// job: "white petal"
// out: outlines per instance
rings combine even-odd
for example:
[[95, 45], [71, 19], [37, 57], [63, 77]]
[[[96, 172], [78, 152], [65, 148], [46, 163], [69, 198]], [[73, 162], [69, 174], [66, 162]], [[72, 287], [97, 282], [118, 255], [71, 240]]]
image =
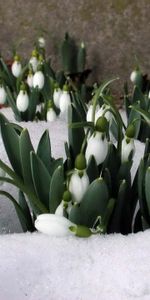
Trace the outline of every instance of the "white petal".
[[27, 110], [29, 103], [29, 98], [26, 92], [24, 92], [21, 90], [18, 95], [16, 100], [16, 104], [19, 111], [23, 112]]
[[82, 199], [84, 194], [86, 191], [89, 184], [89, 179], [86, 173], [81, 177], [79, 176], [77, 172], [76, 172], [74, 173], [73, 173], [70, 179], [69, 186], [69, 190], [72, 194], [74, 201], [79, 203]]
[[6, 101], [6, 99], [7, 95], [5, 90], [3, 86], [1, 86], [0, 89], [0, 104], [4, 104]]
[[63, 91], [60, 97], [60, 99], [59, 103], [60, 109], [62, 113], [68, 113], [68, 109], [71, 104], [71, 99], [69, 93], [65, 91]]
[[44, 214], [40, 217], [39, 215], [35, 222], [35, 228], [39, 231], [43, 233], [48, 234], [52, 236], [64, 236], [73, 235], [73, 234], [69, 229], [70, 226], [77, 226], [64, 217], [53, 214]]
[[34, 88], [39, 87], [37, 88], [42, 89], [44, 85], [45, 79], [43, 73], [40, 71], [38, 71], [34, 74], [33, 79], [33, 86]]
[[59, 102], [60, 104], [60, 97], [62, 93], [61, 89], [55, 89], [53, 95], [53, 100], [56, 107], [59, 108], [60, 107]]
[[90, 137], [88, 141], [86, 150], [85, 155], [87, 161], [87, 163], [89, 159], [92, 154], [94, 156], [96, 161], [98, 165], [102, 163], [105, 159], [108, 151], [108, 142], [106, 138], [105, 137], [103, 141], [102, 138], [102, 134], [100, 132], [96, 132], [96, 135], [95, 133]]
[[27, 77], [27, 82], [28, 86], [32, 88], [33, 86], [33, 75], [31, 74], [30, 73]]
[[55, 212], [55, 215], [62, 216], [63, 216], [64, 208], [63, 201], [61, 201], [61, 202], [57, 208]]
[[129, 143], [126, 142], [126, 137], [125, 137], [122, 142], [122, 146], [121, 157], [121, 161], [123, 162], [128, 161], [129, 157], [132, 151], [133, 152], [133, 156], [135, 152], [135, 146], [133, 138], [132, 140], [131, 138]]
[[55, 121], [57, 117], [55, 111], [54, 112], [53, 108], [50, 108], [47, 112], [47, 117], [46, 115], [47, 121], [51, 122]]
[[31, 56], [31, 60], [30, 58], [29, 62], [31, 65], [34, 72], [38, 71], [37, 70], [38, 63], [38, 59], [37, 58], [33, 56], [32, 58]]
[[14, 61], [11, 67], [12, 73], [16, 78], [20, 76], [22, 69], [21, 63], [17, 61]]
[[43, 37], [39, 37], [38, 39], [39, 47], [44, 48], [46, 44], [45, 39]]

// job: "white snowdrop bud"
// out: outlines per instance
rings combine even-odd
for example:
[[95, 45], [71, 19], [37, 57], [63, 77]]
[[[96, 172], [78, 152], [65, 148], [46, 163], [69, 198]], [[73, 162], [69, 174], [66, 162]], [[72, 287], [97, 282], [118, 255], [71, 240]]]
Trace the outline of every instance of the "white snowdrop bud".
[[22, 70], [22, 66], [21, 65], [19, 56], [16, 55], [14, 58], [14, 61], [11, 67], [12, 73], [17, 79], [20, 75]]
[[27, 83], [30, 88], [34, 87], [33, 86], [33, 74], [29, 72], [28, 76], [27, 77]]
[[140, 70], [138, 69], [136, 70], [135, 70], [131, 73], [130, 78], [131, 82], [135, 83], [133, 84], [139, 86], [141, 87], [143, 80], [142, 74]]
[[104, 133], [96, 131], [92, 135], [88, 140], [85, 155], [87, 162], [88, 162], [90, 157], [93, 155], [96, 161], [97, 165], [101, 164], [105, 160], [108, 150], [108, 142]]
[[132, 158], [135, 152], [135, 146], [134, 139], [132, 138], [128, 138], [126, 135], [125, 137], [122, 141], [121, 159], [122, 163], [127, 161]]
[[76, 225], [64, 217], [63, 216], [59, 216], [55, 214], [40, 214], [35, 221], [35, 228], [39, 231], [43, 233], [47, 234], [51, 236], [70, 236], [75, 234], [68, 229], [72, 226], [76, 226]]
[[35, 48], [32, 52], [32, 55], [29, 61], [29, 63], [32, 67], [34, 73], [35, 72], [37, 71], [38, 63], [38, 53], [36, 49]]
[[43, 37], [39, 37], [38, 39], [38, 43], [40, 48], [45, 48], [46, 42], [44, 38]]
[[59, 87], [55, 87], [53, 95], [53, 99], [54, 103], [57, 108], [60, 108], [60, 97], [62, 93], [61, 89]]
[[68, 86], [66, 85], [64, 85], [63, 90], [63, 91], [60, 96], [59, 102], [59, 106], [61, 111], [61, 113], [68, 113], [68, 109], [71, 104], [71, 98], [68, 90]]
[[27, 109], [29, 105], [29, 98], [27, 93], [25, 89], [21, 87], [21, 89], [17, 97], [16, 101], [16, 105], [19, 111], [21, 112], [25, 112]]
[[36, 72], [33, 77], [33, 86], [34, 88], [39, 87], [37, 88], [41, 89], [45, 86], [44, 85], [45, 80], [44, 75], [42, 71], [36, 71]]
[[46, 117], [47, 121], [52, 122], [56, 120], [57, 116], [53, 108], [49, 108], [47, 112], [47, 113]]
[[0, 87], [0, 104], [4, 104], [6, 101], [7, 95], [5, 90], [2, 84]]

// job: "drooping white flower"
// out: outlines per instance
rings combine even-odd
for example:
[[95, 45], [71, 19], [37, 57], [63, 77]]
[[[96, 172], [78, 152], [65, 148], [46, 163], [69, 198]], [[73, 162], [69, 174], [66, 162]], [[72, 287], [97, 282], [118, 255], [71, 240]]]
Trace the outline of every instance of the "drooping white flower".
[[20, 91], [17, 97], [16, 101], [16, 105], [17, 107], [20, 112], [25, 112], [27, 109], [29, 105], [29, 98], [27, 93], [26, 90], [20, 90]]
[[21, 65], [19, 56], [16, 55], [14, 58], [14, 61], [11, 67], [12, 73], [17, 79], [20, 75], [22, 70], [22, 66]]
[[33, 74], [29, 72], [28, 76], [27, 77], [27, 83], [30, 88], [34, 87], [33, 86]]
[[107, 121], [111, 121], [112, 117], [112, 113], [110, 111], [106, 111], [109, 107], [110, 106], [103, 104], [105, 105], [102, 105], [100, 109], [97, 111], [96, 110], [95, 119], [95, 124], [97, 122], [98, 118], [102, 116], [103, 114], [107, 120]]
[[53, 95], [53, 99], [54, 103], [57, 108], [60, 108], [60, 97], [62, 93], [61, 89], [59, 88], [55, 88], [54, 91]]
[[46, 117], [47, 121], [52, 122], [56, 120], [57, 116], [53, 108], [49, 108], [47, 112]]
[[33, 86], [34, 88], [39, 87], [37, 88], [41, 89], [45, 86], [44, 85], [45, 80], [44, 75], [42, 71], [36, 71], [33, 77]]
[[130, 156], [133, 156], [135, 152], [135, 146], [134, 139], [132, 138], [128, 138], [126, 135], [125, 137], [122, 141], [121, 159], [122, 162], [125, 162], [129, 160]]
[[0, 88], [0, 104], [4, 104], [6, 102], [7, 94], [5, 90], [3, 85], [1, 85]]
[[86, 171], [81, 171], [83, 172], [82, 176], [80, 175], [79, 170], [75, 170], [73, 174], [71, 176], [69, 184], [69, 191], [72, 193], [73, 199], [75, 202], [80, 203], [89, 185], [89, 179], [87, 174]]
[[46, 42], [45, 40], [42, 36], [38, 38], [38, 43], [40, 48], [45, 48]]
[[92, 135], [88, 140], [85, 155], [87, 162], [88, 162], [90, 157], [93, 155], [96, 161], [97, 165], [101, 164], [105, 160], [108, 150], [108, 142], [105, 135], [101, 132], [95, 131]]
[[142, 84], [143, 79], [142, 74], [140, 70], [141, 69], [137, 69], [135, 70], [131, 73], [130, 77], [131, 83], [132, 81], [134, 85], [141, 86]]
[[34, 73], [35, 72], [37, 71], [38, 63], [38, 53], [36, 49], [35, 48], [32, 52], [32, 55], [29, 61], [29, 63], [32, 67]]
[[68, 113], [68, 109], [71, 104], [71, 99], [68, 89], [69, 88], [65, 85], [63, 88], [63, 91], [60, 96], [59, 102], [59, 106], [61, 113], [66, 113], [66, 114]]
[[39, 231], [46, 234], [53, 236], [65, 236], [74, 235], [74, 233], [68, 229], [70, 228], [68, 227], [76, 226], [76, 225], [67, 219], [65, 217], [54, 214], [40, 214], [35, 221], [35, 228]]

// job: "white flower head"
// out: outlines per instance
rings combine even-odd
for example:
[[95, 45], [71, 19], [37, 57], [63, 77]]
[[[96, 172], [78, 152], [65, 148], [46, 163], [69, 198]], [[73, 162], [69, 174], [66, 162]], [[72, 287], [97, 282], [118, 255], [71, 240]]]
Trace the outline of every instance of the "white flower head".
[[31, 73], [29, 73], [27, 77], [27, 83], [30, 88], [34, 87], [33, 86], [33, 74]]
[[62, 93], [61, 89], [59, 88], [55, 88], [54, 91], [53, 95], [53, 99], [54, 103], [57, 108], [60, 108], [60, 97]]
[[63, 113], [68, 114], [68, 110], [71, 104], [71, 98], [68, 90], [68, 86], [66, 85], [64, 85], [63, 90], [63, 91], [60, 96], [59, 102], [59, 106], [61, 113]]
[[52, 122], [56, 120], [57, 116], [53, 108], [49, 108], [47, 112], [46, 117], [47, 121]]
[[88, 138], [87, 146], [85, 154], [87, 162], [88, 162], [91, 156], [93, 155], [96, 161], [97, 165], [101, 164], [105, 160], [108, 150], [108, 142], [104, 133], [96, 131], [96, 133], [95, 131], [89, 139]]
[[41, 89], [45, 86], [44, 85], [45, 80], [44, 75], [42, 71], [36, 71], [33, 77], [33, 86], [34, 88], [39, 87], [37, 88]]
[[32, 67], [34, 73], [35, 72], [37, 71], [38, 64], [38, 60], [37, 57], [34, 56], [30, 58], [29, 63]]
[[43, 38], [42, 36], [38, 38], [38, 43], [40, 48], [45, 48], [46, 42], [44, 38], [44, 36]]
[[125, 137], [122, 141], [121, 159], [122, 163], [127, 161], [132, 158], [135, 152], [135, 146], [134, 139], [132, 138], [128, 138], [126, 135]]
[[74, 235], [74, 233], [68, 229], [70, 228], [68, 227], [76, 226], [76, 225], [64, 217], [59, 215], [53, 214], [40, 214], [35, 221], [35, 228], [39, 231], [46, 234], [53, 236], [65, 236]]
[[1, 85], [0, 88], [0, 104], [4, 104], [6, 102], [7, 94], [3, 85]]
[[20, 57], [16, 55], [14, 58], [14, 61], [11, 67], [12, 75], [13, 73], [14, 77], [18, 78], [20, 76], [22, 69], [22, 67], [20, 61]]
[[26, 90], [23, 90], [21, 89], [17, 97], [16, 101], [16, 105], [19, 111], [21, 112], [25, 112], [27, 109], [29, 105], [29, 98], [27, 93]]
[[75, 170], [73, 174], [71, 176], [69, 184], [69, 190], [71, 193], [74, 201], [78, 203], [80, 203], [89, 185], [89, 178], [86, 172], [87, 171], [82, 171], [83, 173], [81, 177], [79, 170]]

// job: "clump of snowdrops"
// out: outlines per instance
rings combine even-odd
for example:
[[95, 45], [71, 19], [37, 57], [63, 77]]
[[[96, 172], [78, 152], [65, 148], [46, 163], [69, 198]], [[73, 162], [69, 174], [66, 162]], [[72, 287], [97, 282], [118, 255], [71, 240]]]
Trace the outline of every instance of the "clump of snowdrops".
[[28, 130], [11, 123], [0, 113], [1, 134], [4, 144], [11, 166], [7, 165], [0, 159], [0, 167], [3, 173], [0, 178], [1, 182], [6, 182], [15, 185], [18, 189], [18, 199], [16, 199], [6, 191], [0, 189], [0, 194], [6, 196], [14, 205], [21, 224], [24, 231], [34, 231], [35, 229], [47, 234], [57, 236], [75, 235], [79, 237], [88, 237], [95, 234], [113, 233], [114, 232], [125, 234], [145, 229], [150, 226], [150, 193], [149, 189], [150, 175], [150, 144], [148, 139], [145, 148], [145, 152], [134, 178], [131, 177], [131, 171], [135, 149], [135, 135], [136, 131], [135, 122], [132, 122], [126, 126], [114, 104], [113, 99], [108, 89], [109, 84], [114, 81], [112, 80], [95, 88], [89, 109], [84, 120], [82, 117], [82, 113], [75, 104], [70, 104], [68, 115], [68, 140], [65, 144], [66, 159], [55, 159], [52, 154], [49, 134], [47, 129], [43, 134], [40, 140], [36, 152], [33, 147]]
[[55, 121], [56, 117], [60, 114], [64, 115], [67, 114], [68, 107], [73, 100], [70, 94], [73, 90], [74, 94], [78, 94], [81, 100], [87, 98], [87, 88], [85, 84], [85, 81], [90, 71], [85, 69], [86, 59], [86, 51], [84, 43], [83, 43], [78, 47], [73, 39], [67, 34], [66, 34], [60, 48], [62, 65], [62, 70], [57, 72], [52, 69], [50, 58], [46, 58], [46, 49], [45, 51], [46, 42], [43, 36], [39, 38], [33, 50], [29, 59], [25, 61], [15, 52], [12, 62], [10, 66], [6, 64], [2, 57], [0, 59], [0, 104], [4, 105], [7, 103], [12, 109], [16, 120], [20, 121], [45, 120], [50, 121]]

